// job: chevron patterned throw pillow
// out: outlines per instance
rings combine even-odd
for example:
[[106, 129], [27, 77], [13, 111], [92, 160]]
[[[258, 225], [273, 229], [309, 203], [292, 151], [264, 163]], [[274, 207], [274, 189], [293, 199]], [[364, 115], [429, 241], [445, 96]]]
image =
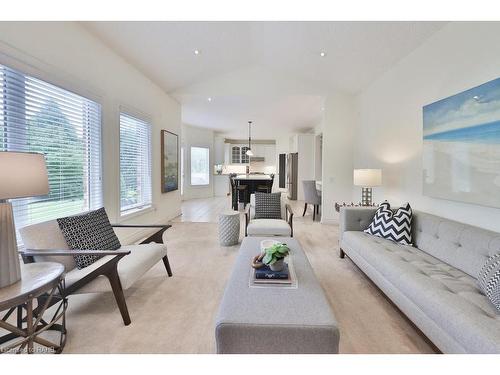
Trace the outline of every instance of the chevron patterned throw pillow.
[[394, 213], [391, 209], [390, 204], [386, 201], [379, 206], [371, 223], [367, 229], [363, 232], [390, 240], [405, 245], [412, 245], [411, 231], [412, 215], [412, 210], [409, 203], [399, 208]]
[[481, 269], [478, 276], [478, 281], [480, 288], [498, 310], [500, 311], [500, 254], [496, 254], [488, 258], [488, 259], [484, 265]]

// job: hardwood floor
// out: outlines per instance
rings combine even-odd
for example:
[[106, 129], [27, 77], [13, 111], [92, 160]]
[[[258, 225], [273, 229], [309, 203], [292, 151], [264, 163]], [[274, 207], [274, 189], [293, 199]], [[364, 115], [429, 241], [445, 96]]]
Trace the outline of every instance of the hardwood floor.
[[[338, 225], [320, 224], [320, 214], [314, 222], [312, 207], [308, 207], [305, 216], [302, 216], [304, 205], [303, 201], [289, 201], [294, 212], [294, 228], [295, 236], [301, 244], [327, 296], [341, 328], [340, 352], [345, 353], [436, 353], [435, 348], [428, 340], [383, 294], [349, 258], [338, 258]], [[225, 197], [198, 199], [183, 202], [182, 209], [183, 215], [176, 219], [177, 222], [195, 222], [216, 223], [219, 212], [230, 209], [230, 199]], [[242, 235], [244, 219], [242, 218]]]
[[188, 200], [182, 202], [182, 215], [172, 221], [175, 222], [211, 222], [216, 223], [218, 219], [218, 214], [224, 211], [231, 210], [231, 202], [229, 197], [214, 197], [212, 198], [204, 198]]
[[[232, 210], [230, 197], [214, 197], [212, 198], [204, 198], [188, 200], [182, 202], [182, 215], [173, 220], [173, 222], [210, 222], [217, 223], [219, 213], [228, 210]], [[302, 216], [304, 203], [300, 201], [289, 201], [293, 209], [294, 213], [296, 219]], [[304, 220], [312, 220], [313, 213], [311, 204], [309, 205]], [[318, 223], [322, 215], [317, 215], [317, 219]], [[243, 208], [239, 210], [243, 215]]]
[[[124, 326], [112, 294], [104, 293], [74, 295], [70, 297], [67, 314], [68, 336], [65, 353], [215, 353], [214, 321], [228, 279], [239, 250], [239, 246], [221, 247], [218, 240], [217, 214], [231, 207], [228, 198], [212, 198], [186, 201], [182, 205], [183, 215], [175, 219], [165, 235], [173, 277], [168, 278], [161, 261], [125, 292], [132, 323], [128, 326]], [[301, 244], [333, 310], [341, 332], [340, 353], [434, 353], [433, 349], [407, 319], [383, 295], [348, 258], [342, 259], [338, 257], [338, 226], [321, 224], [312, 220], [312, 208], [302, 218], [303, 202], [292, 202], [295, 213], [294, 226], [294, 236]]]

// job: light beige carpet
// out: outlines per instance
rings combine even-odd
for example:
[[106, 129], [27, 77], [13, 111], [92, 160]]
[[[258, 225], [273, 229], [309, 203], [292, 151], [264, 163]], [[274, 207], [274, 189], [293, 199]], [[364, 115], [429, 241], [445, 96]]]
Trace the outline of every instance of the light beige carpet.
[[[214, 353], [214, 318], [239, 247], [220, 247], [217, 238], [217, 223], [182, 223], [178, 222], [165, 233], [174, 277], [168, 279], [163, 264], [159, 263], [126, 293], [127, 302], [132, 321], [132, 325], [124, 326], [112, 295], [104, 294], [71, 296], [67, 317], [68, 337], [65, 353]], [[342, 353], [426, 353], [433, 351], [422, 337], [348, 259], [338, 259], [337, 227], [312, 222], [310, 217], [296, 219], [296, 237], [301, 243], [327, 295], [339, 323], [341, 334], [340, 349]]]

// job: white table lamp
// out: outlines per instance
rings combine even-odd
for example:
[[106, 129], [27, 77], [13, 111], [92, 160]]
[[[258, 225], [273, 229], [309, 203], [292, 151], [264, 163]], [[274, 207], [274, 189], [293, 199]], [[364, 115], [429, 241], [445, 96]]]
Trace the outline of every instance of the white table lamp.
[[362, 186], [362, 206], [372, 206], [372, 187], [380, 186], [382, 183], [382, 171], [379, 169], [354, 169], [353, 178], [355, 186]]
[[20, 280], [21, 276], [19, 258], [12, 206], [7, 200], [8, 199], [39, 196], [48, 194], [49, 188], [47, 170], [44, 155], [36, 153], [14, 152], [5, 151], [0, 153], [0, 270], [0, 288], [10, 285]]

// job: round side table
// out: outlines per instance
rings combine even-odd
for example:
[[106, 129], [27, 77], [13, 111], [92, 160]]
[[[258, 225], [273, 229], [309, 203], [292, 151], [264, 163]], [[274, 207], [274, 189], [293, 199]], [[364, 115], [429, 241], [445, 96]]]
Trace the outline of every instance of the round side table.
[[238, 244], [239, 240], [240, 230], [240, 213], [237, 211], [227, 211], [219, 214], [219, 241], [221, 246], [230, 246]]
[[[64, 266], [58, 263], [50, 262], [42, 262], [21, 265], [21, 280], [9, 286], [0, 289], [0, 328], [10, 332], [0, 337], [0, 353], [61, 353], [64, 347], [66, 338], [65, 315], [67, 307], [67, 299], [60, 297], [61, 292], [64, 287]], [[54, 343], [40, 335], [47, 330], [58, 331], [58, 343]], [[46, 310], [55, 305], [50, 314]], [[44, 314], [49, 315], [49, 319], [45, 318]], [[16, 311], [17, 317], [13, 315]]]

